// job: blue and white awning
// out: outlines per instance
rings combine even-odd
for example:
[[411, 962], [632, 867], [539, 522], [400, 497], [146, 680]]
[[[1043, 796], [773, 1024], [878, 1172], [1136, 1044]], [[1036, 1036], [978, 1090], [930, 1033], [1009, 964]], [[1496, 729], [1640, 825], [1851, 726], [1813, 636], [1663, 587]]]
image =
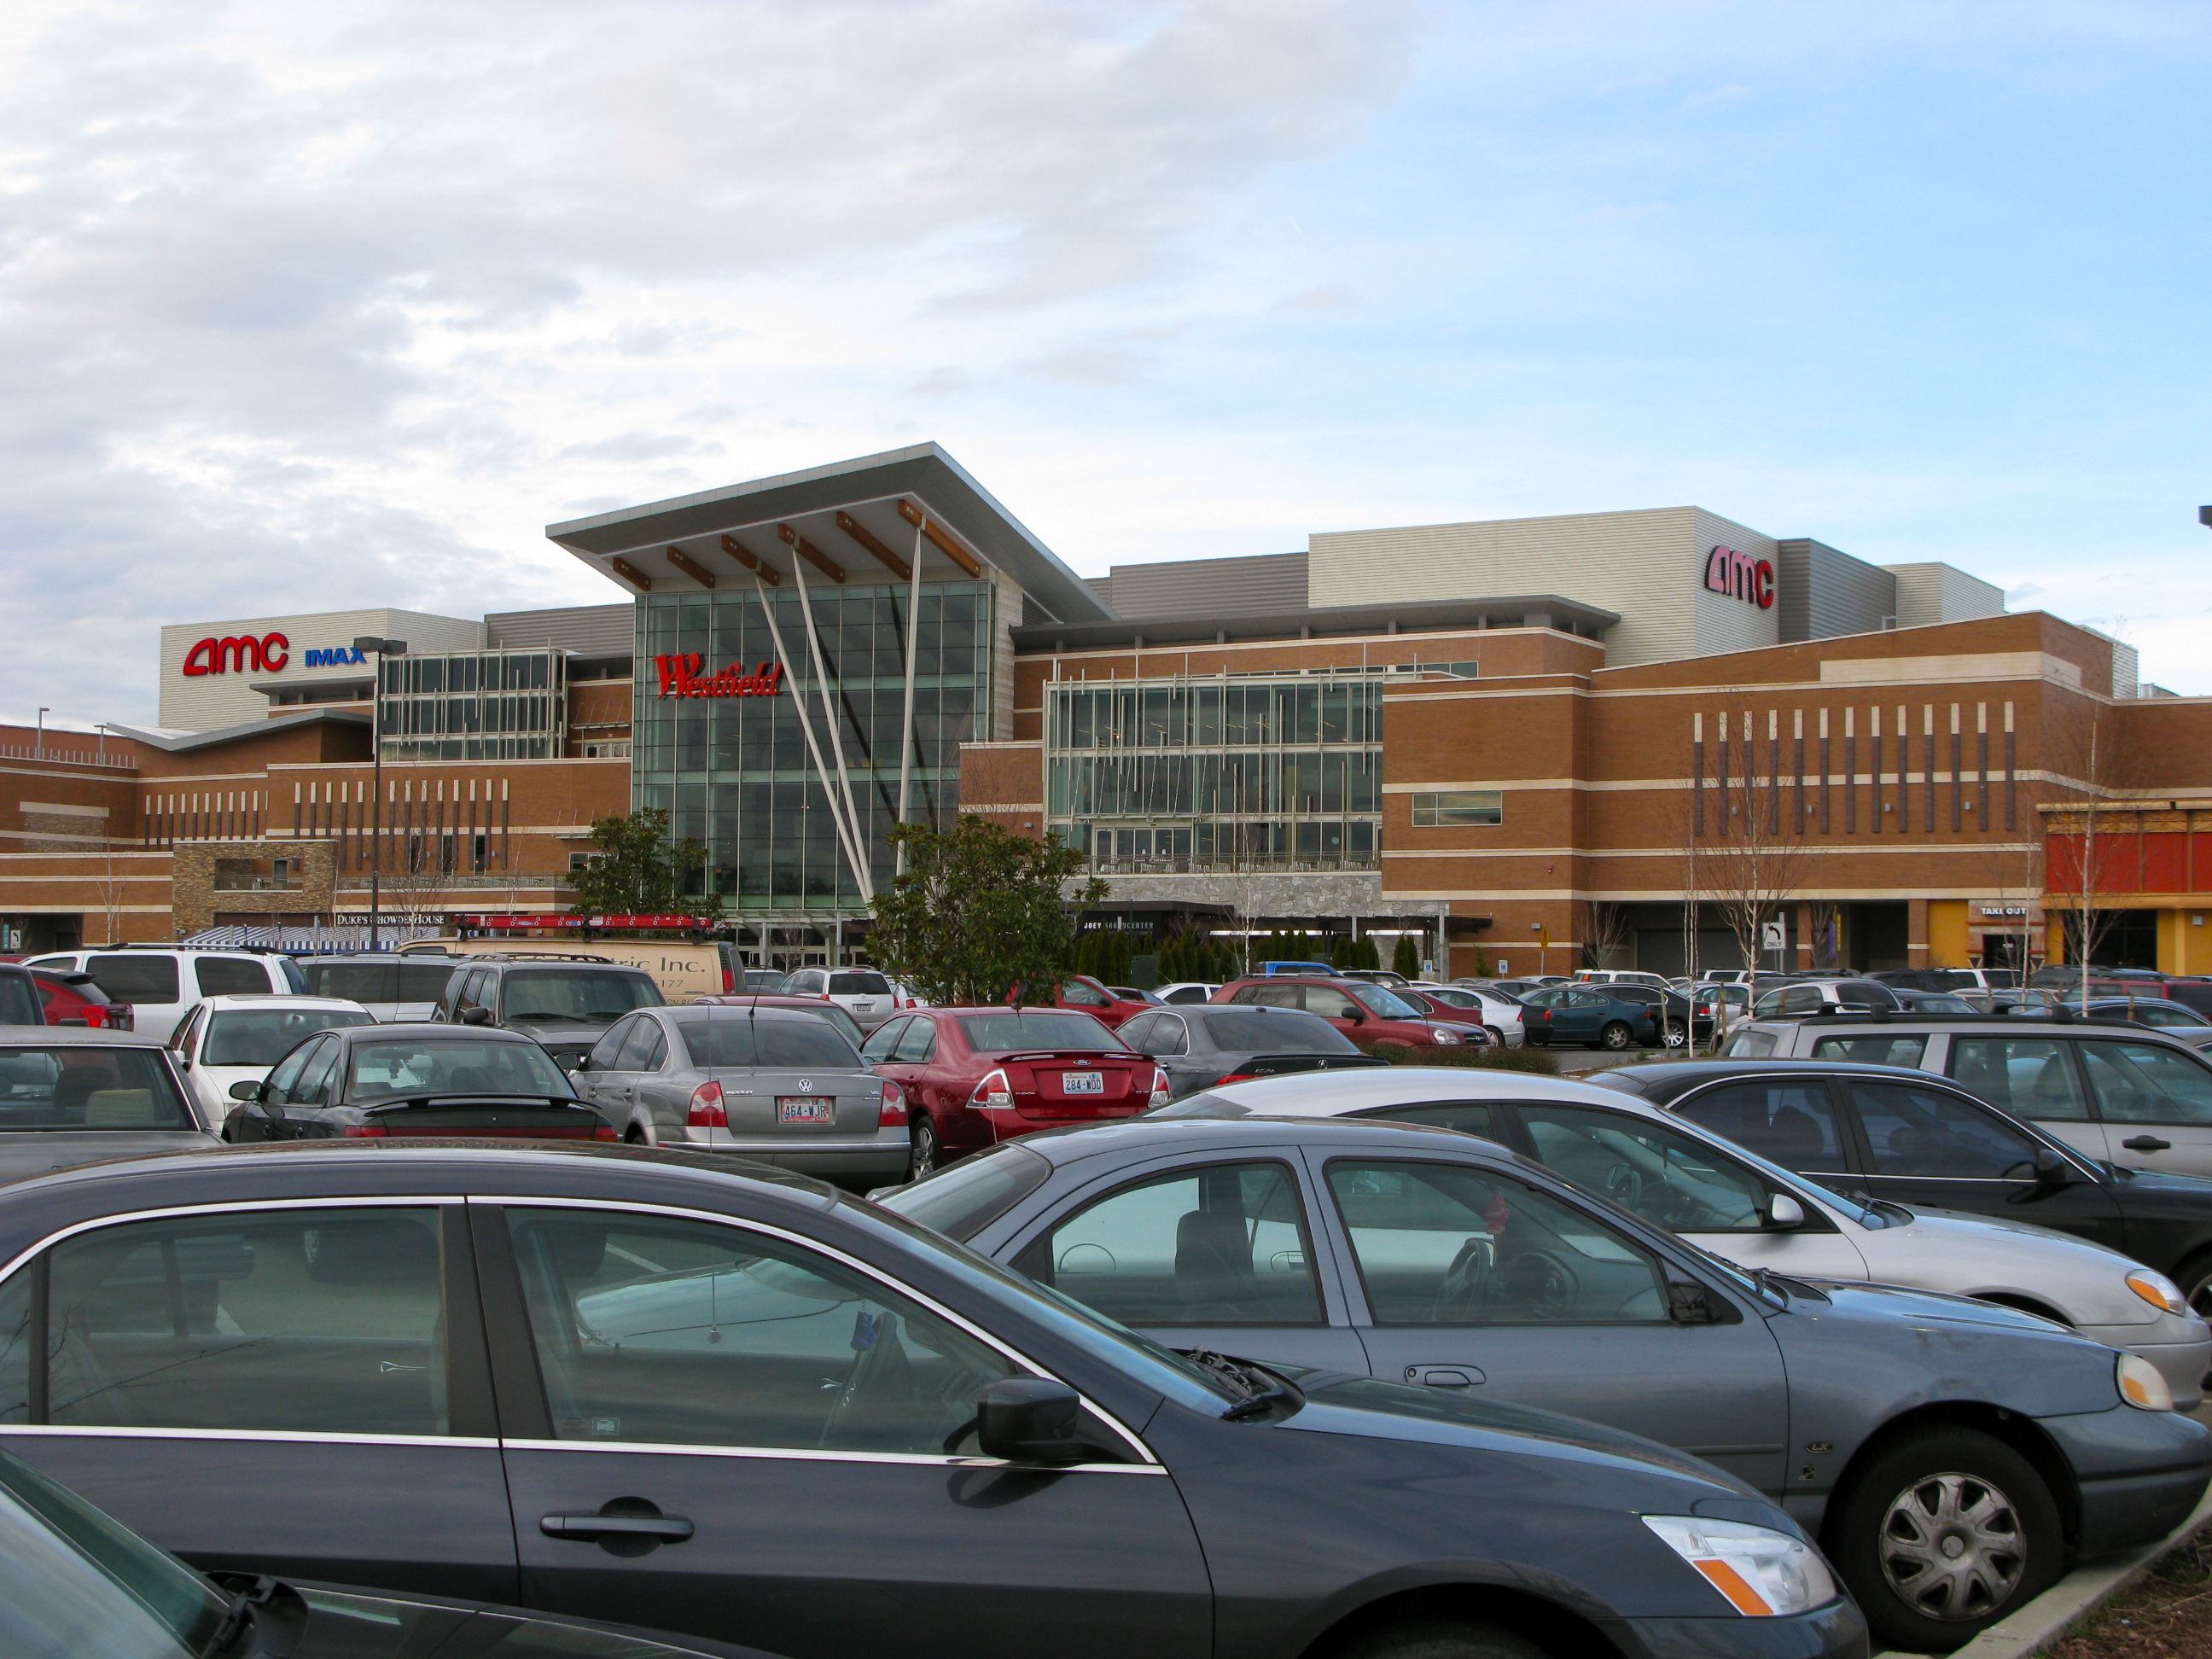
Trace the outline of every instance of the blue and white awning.
[[[299, 955], [359, 953], [369, 951], [369, 930], [365, 927], [258, 927], [234, 925], [207, 929], [179, 942], [188, 945], [220, 948], [257, 947]], [[437, 936], [438, 928], [390, 923], [380, 927], [376, 949], [390, 951], [403, 944]]]

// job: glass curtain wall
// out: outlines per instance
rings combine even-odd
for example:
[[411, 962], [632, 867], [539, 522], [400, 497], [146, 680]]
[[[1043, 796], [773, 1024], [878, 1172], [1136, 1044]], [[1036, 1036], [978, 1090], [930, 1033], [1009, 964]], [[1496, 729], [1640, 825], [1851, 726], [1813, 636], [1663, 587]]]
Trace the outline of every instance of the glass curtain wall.
[[1380, 677], [1334, 675], [1112, 683], [1060, 681], [1047, 686], [1047, 823], [1086, 852], [1094, 869], [1110, 873], [1252, 868], [1374, 868], [1379, 843], [1382, 681]]
[[[860, 903], [860, 890], [841, 851], [828, 798], [811, 762], [795, 711], [803, 702], [826, 769], [836, 771], [799, 597], [789, 586], [769, 593], [791, 670], [773, 696], [662, 697], [657, 657], [699, 653], [702, 678], [734, 665], [749, 676], [778, 659], [760, 595], [750, 590], [644, 596], [639, 603], [633, 757], [635, 805], [669, 810], [675, 835], [696, 838], [709, 849], [702, 880], [736, 912], [850, 911]], [[897, 818], [908, 591], [905, 584], [836, 586], [810, 584], [811, 599], [860, 830], [878, 891], [890, 883], [894, 859], [884, 837]], [[918, 744], [912, 773], [911, 817], [947, 828], [958, 810], [959, 744], [989, 734], [994, 595], [988, 582], [927, 582], [921, 590], [915, 702]]]
[[566, 729], [565, 654], [556, 649], [395, 657], [379, 661], [380, 740], [386, 759], [433, 760], [544, 759], [561, 757]]

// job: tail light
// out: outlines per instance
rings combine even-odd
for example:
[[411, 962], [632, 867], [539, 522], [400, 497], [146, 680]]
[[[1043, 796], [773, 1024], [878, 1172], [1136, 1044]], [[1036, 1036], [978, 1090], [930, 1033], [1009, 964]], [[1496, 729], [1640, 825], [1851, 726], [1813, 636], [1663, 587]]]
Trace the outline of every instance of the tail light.
[[722, 972], [723, 984], [722, 990], [726, 995], [736, 991], [736, 976], [733, 969], [726, 965]]
[[1256, 1080], [1260, 1074], [1255, 1073], [1231, 1073], [1217, 1079], [1214, 1086], [1246, 1081]]
[[619, 1133], [613, 1126], [602, 1122], [594, 1130], [592, 1137], [594, 1140], [604, 1141], [617, 1141], [620, 1138]]
[[721, 1085], [711, 1079], [696, 1088], [689, 1103], [686, 1123], [692, 1127], [727, 1127], [727, 1120]]
[[389, 1133], [388, 1129], [378, 1123], [346, 1125], [342, 1130], [342, 1138], [386, 1138]]
[[1168, 1103], [1170, 1093], [1169, 1079], [1164, 1069], [1155, 1066], [1146, 1109], [1155, 1109]]
[[978, 1082], [969, 1098], [968, 1104], [973, 1109], [989, 1111], [1008, 1111], [1013, 1109], [1011, 1085], [1004, 1069], [994, 1069]]
[[882, 1097], [879, 1115], [879, 1127], [906, 1126], [909, 1121], [908, 1109], [902, 1090], [896, 1082], [886, 1080], [882, 1084]]
[[135, 1030], [135, 1010], [133, 1005], [116, 1003], [105, 1005], [90, 1005], [86, 1011], [88, 1021], [109, 1030]]

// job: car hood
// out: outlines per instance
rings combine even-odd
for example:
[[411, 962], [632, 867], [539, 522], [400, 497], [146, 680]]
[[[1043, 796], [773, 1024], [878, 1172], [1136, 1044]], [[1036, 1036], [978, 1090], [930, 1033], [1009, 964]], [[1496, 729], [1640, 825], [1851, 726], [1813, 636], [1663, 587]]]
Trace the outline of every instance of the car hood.
[[[2132, 1258], [2104, 1245], [2014, 1217], [1922, 1207], [1916, 1205], [1908, 1206], [1916, 1218], [1912, 1224], [1860, 1237], [1857, 1242], [1871, 1262], [1883, 1239], [1921, 1255], [1962, 1247], [1975, 1237], [1996, 1233], [2014, 1239], [2033, 1239], [2039, 1245], [2075, 1255], [2083, 1261], [2107, 1264], [2118, 1261], [2132, 1264]], [[1915, 1247], [1911, 1239], [1917, 1233], [1924, 1242]]]
[[222, 1145], [216, 1137], [198, 1130], [148, 1129], [144, 1130], [22, 1131], [0, 1133], [0, 1182], [21, 1180], [61, 1169], [106, 1161], [212, 1149]]
[[[1825, 1306], [1818, 1310], [1824, 1314], [1918, 1328], [1936, 1324], [2002, 1329], [2059, 1338], [2069, 1343], [2087, 1342], [2063, 1326], [2036, 1314], [1970, 1297], [1884, 1283], [1816, 1281], [1814, 1285]], [[1813, 1298], [1792, 1297], [1792, 1311], [1814, 1311]]]

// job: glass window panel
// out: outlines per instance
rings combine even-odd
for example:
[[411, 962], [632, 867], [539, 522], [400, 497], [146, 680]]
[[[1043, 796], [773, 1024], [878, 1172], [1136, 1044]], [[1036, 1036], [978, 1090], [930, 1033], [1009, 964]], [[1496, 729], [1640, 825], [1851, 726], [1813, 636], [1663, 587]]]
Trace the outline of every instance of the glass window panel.
[[1680, 1115], [1775, 1164], [1800, 1173], [1836, 1173], [1845, 1168], [1841, 1138], [1828, 1094], [1820, 1084], [1760, 1081], [1729, 1085], [1701, 1092], [1679, 1109]]
[[2212, 1071], [2190, 1057], [2154, 1044], [2123, 1042], [2083, 1041], [2079, 1046], [2104, 1118], [2112, 1122], [2201, 1125], [2212, 1123]]
[[1885, 1065], [1917, 1070], [1924, 1054], [1927, 1037], [1918, 1035], [1823, 1036], [1815, 1039], [1814, 1058], [1849, 1063]]
[[2027, 1135], [1992, 1112], [1969, 1105], [1946, 1094], [1904, 1085], [1851, 1081], [1848, 1085], [1869, 1144], [1874, 1174], [1916, 1177], [1990, 1180], [2023, 1179], [2031, 1175], [2038, 1146]]
[[2063, 1043], [2053, 1040], [1968, 1036], [1960, 1035], [1952, 1040], [1949, 1075], [1964, 1088], [2001, 1109], [2022, 1118], [2083, 1121], [2091, 1115]]
[[1589, 1109], [1527, 1104], [1520, 1109], [1539, 1161], [1587, 1191], [1597, 1193], [1657, 1225], [1679, 1232], [1758, 1231], [1768, 1186], [1754, 1170], [1680, 1131], [1626, 1114]]

